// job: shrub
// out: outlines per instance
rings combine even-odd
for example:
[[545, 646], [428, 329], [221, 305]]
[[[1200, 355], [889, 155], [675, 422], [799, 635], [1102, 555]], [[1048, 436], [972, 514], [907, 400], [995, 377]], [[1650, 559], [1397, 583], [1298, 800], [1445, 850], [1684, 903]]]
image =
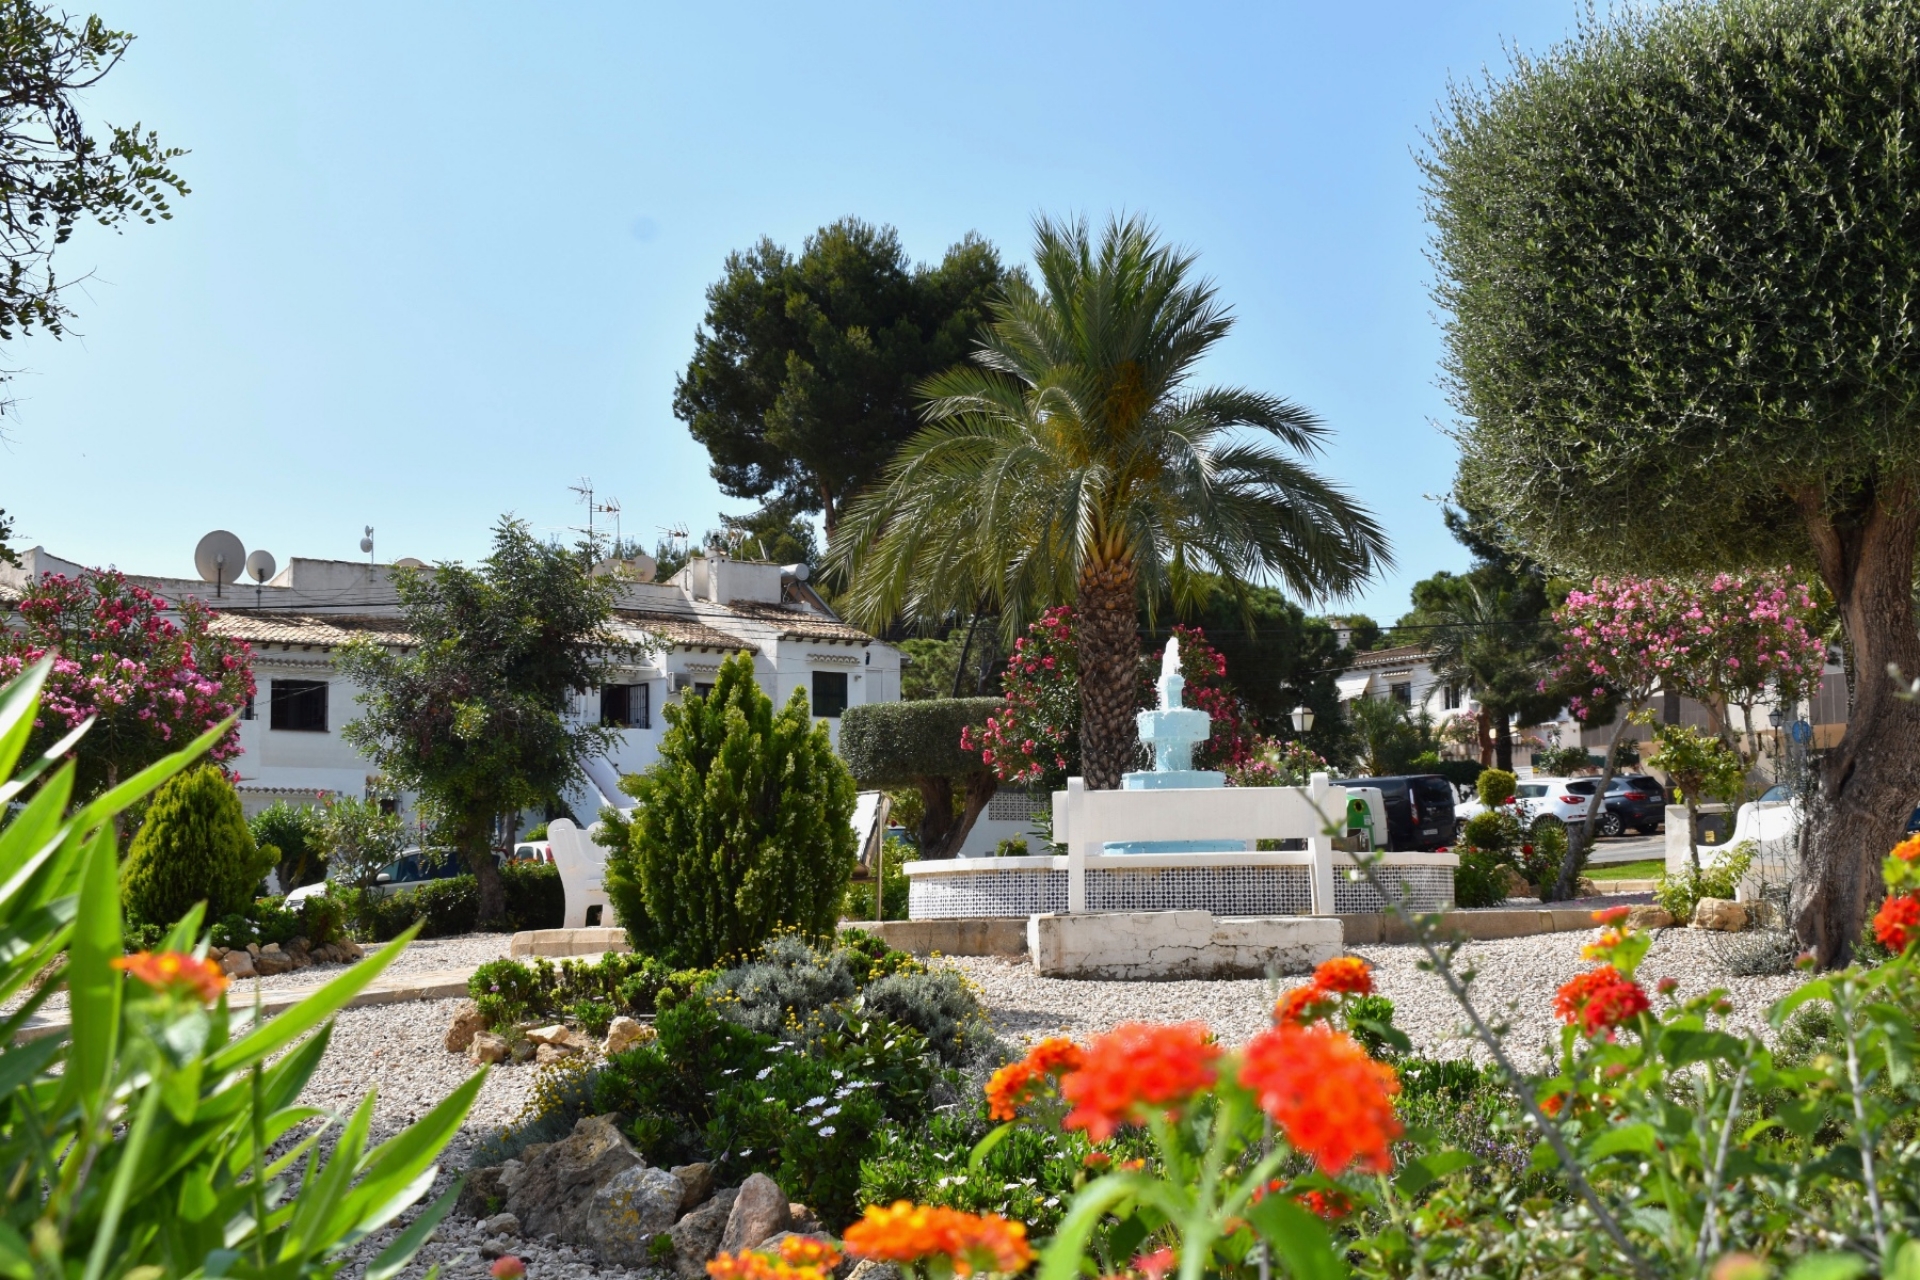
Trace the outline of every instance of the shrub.
[[570, 1018], [577, 1022], [588, 1034], [596, 1038], [604, 1037], [617, 1012], [612, 1005], [598, 1000], [583, 1000], [573, 1004], [567, 1011]]
[[1732, 898], [1754, 857], [1755, 849], [1752, 843], [1743, 841], [1722, 851], [1710, 864], [1698, 870], [1688, 867], [1678, 875], [1663, 875], [1657, 880], [1654, 892], [1655, 902], [1672, 914], [1677, 922], [1685, 923], [1691, 920], [1697, 903], [1704, 898]]
[[878, 979], [862, 989], [860, 1001], [862, 1008], [889, 1021], [913, 1028], [925, 1037], [929, 1048], [949, 1067], [984, 1061], [1000, 1051], [980, 1005], [962, 976], [948, 969], [930, 972], [900, 973]]
[[837, 952], [819, 952], [797, 936], [788, 935], [769, 940], [753, 961], [717, 973], [706, 992], [729, 1020], [763, 1034], [776, 1035], [787, 1025], [790, 1017], [800, 1018], [855, 995], [856, 983], [845, 957]]
[[1454, 898], [1456, 906], [1466, 908], [1497, 906], [1506, 899], [1506, 882], [1500, 871], [1510, 863], [1502, 854], [1466, 846], [1456, 850], [1459, 860], [1454, 879]]
[[1517, 776], [1508, 770], [1488, 769], [1480, 773], [1476, 781], [1476, 792], [1481, 803], [1490, 809], [1504, 804], [1514, 796], [1517, 785]]
[[307, 884], [318, 882], [326, 878], [325, 847], [322, 810], [312, 805], [294, 805], [278, 800], [249, 820], [249, 827], [257, 843], [276, 847], [280, 853], [275, 869], [282, 894]]
[[1520, 841], [1519, 825], [1511, 813], [1502, 808], [1484, 810], [1468, 819], [1464, 828], [1462, 843], [1482, 851], [1500, 854], [1510, 853]]
[[1534, 885], [1549, 890], [1557, 884], [1562, 864], [1567, 852], [1568, 834], [1565, 826], [1554, 820], [1546, 820], [1534, 825], [1516, 851], [1516, 859], [1521, 875]]
[[1438, 773], [1455, 787], [1476, 787], [1478, 779], [1486, 769], [1478, 761], [1441, 759], [1428, 771]]
[[516, 960], [499, 959], [479, 965], [469, 979], [469, 992], [490, 1027], [513, 1026], [546, 1011], [540, 981], [532, 968]]
[[925, 967], [909, 953], [890, 947], [883, 939], [856, 928], [841, 930], [836, 939], [837, 947], [848, 963], [857, 983], [863, 986], [874, 979], [898, 973], [923, 972]]
[[397, 858], [405, 845], [405, 829], [397, 813], [385, 812], [377, 801], [348, 797], [329, 800], [319, 821], [330, 877], [339, 884], [360, 888], [372, 888], [377, 873]]
[[997, 843], [994, 856], [1003, 857], [1024, 857], [1029, 855], [1029, 848], [1027, 840], [1023, 837], [1016, 836], [1003, 839]]
[[549, 863], [515, 862], [502, 867], [500, 871], [505, 896], [508, 928], [512, 931], [561, 928], [565, 920], [565, 894], [558, 868]]
[[178, 775], [159, 788], [131, 845], [122, 877], [122, 897], [127, 915], [137, 922], [165, 925], [184, 917], [197, 902], [207, 902], [207, 919], [218, 920], [246, 910], [268, 865], [247, 827], [239, 798], [219, 768], [204, 765]]
[[[884, 858], [881, 882], [883, 897], [884, 918], [888, 920], [903, 920], [908, 918], [910, 882], [903, 869], [905, 863], [916, 857], [911, 846], [894, 837], [887, 837], [883, 843]], [[870, 921], [875, 919], [873, 896], [874, 883], [870, 878], [863, 881], [850, 880], [841, 914], [843, 919], [854, 921]]]
[[636, 950], [682, 966], [708, 966], [725, 957], [746, 954], [784, 925], [814, 937], [826, 936], [835, 924], [855, 858], [853, 779], [833, 752], [826, 725], [813, 723], [802, 689], [778, 713], [755, 681], [752, 656], [740, 653], [722, 664], [712, 691], [662, 708], [668, 724], [655, 765], [622, 781], [639, 806], [633, 821], [614, 823], [605, 885]]
[[998, 779], [977, 753], [961, 749], [962, 733], [978, 734], [1001, 701], [994, 698], [946, 698], [860, 705], [846, 709], [840, 725], [839, 753], [860, 786], [870, 788], [914, 787], [920, 800], [916, 833], [923, 858], [954, 857], [999, 785]]

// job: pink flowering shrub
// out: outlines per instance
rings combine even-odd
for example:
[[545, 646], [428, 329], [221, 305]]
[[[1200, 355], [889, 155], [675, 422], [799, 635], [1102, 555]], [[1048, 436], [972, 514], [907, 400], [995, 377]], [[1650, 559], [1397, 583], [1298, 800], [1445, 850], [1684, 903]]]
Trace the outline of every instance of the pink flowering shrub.
[[[1002, 781], [1051, 791], [1064, 786], [1065, 779], [1079, 771], [1079, 673], [1072, 607], [1062, 606], [1049, 610], [1017, 641], [1003, 679], [1004, 708], [988, 719], [979, 734], [963, 728], [962, 750], [977, 752]], [[1184, 705], [1204, 710], [1212, 717], [1211, 737], [1194, 752], [1195, 769], [1230, 769], [1249, 760], [1256, 752], [1255, 737], [1244, 706], [1226, 679], [1226, 661], [1197, 627], [1176, 626], [1185, 688]], [[1139, 693], [1141, 709], [1155, 706], [1158, 657], [1154, 654], [1151, 662], [1143, 662]]]
[[[0, 681], [8, 680], [50, 651], [57, 654], [41, 700], [31, 748], [44, 749], [93, 716], [96, 722], [77, 749], [80, 786], [87, 794], [127, 777], [239, 711], [255, 693], [250, 647], [244, 642], [210, 634], [208, 624], [216, 614], [195, 598], [177, 606], [177, 622], [166, 617], [168, 602], [115, 571], [101, 569], [73, 578], [52, 574], [29, 584], [16, 607], [20, 625], [0, 629]], [[214, 761], [223, 762], [240, 753], [237, 734], [230, 732], [209, 753]]]

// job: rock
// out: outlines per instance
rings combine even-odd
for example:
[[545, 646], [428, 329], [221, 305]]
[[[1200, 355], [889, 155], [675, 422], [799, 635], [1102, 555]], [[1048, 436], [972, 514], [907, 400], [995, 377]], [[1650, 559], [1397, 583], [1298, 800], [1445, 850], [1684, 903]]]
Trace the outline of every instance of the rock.
[[690, 1212], [712, 1196], [714, 1188], [714, 1177], [712, 1166], [705, 1161], [674, 1167], [669, 1171], [683, 1184], [684, 1194], [680, 1209], [682, 1215]]
[[481, 1228], [486, 1234], [496, 1236], [515, 1236], [521, 1234], [521, 1225], [519, 1219], [511, 1213], [503, 1212], [487, 1217], [481, 1224]]
[[268, 943], [261, 947], [261, 954], [281, 954], [283, 949], [278, 943]]
[[1652, 929], [1670, 927], [1676, 923], [1671, 913], [1664, 908], [1656, 905], [1644, 904], [1630, 907], [1626, 920], [1627, 925], [1637, 929]]
[[553, 1024], [545, 1026], [530, 1028], [525, 1031], [525, 1038], [536, 1045], [549, 1044], [564, 1044], [568, 1042], [569, 1030], [564, 1024]]
[[260, 955], [254, 958], [253, 962], [256, 972], [263, 976], [271, 976], [292, 971], [294, 967], [292, 958], [276, 950], [270, 951], [263, 949]]
[[1594, 881], [1586, 877], [1579, 877], [1576, 883], [1575, 898], [1590, 898], [1604, 896], [1599, 887]]
[[706, 1280], [705, 1265], [715, 1254], [725, 1231], [737, 1191], [728, 1189], [715, 1192], [703, 1205], [682, 1217], [668, 1233], [674, 1248], [673, 1269], [682, 1280]]
[[1737, 933], [1746, 927], [1748, 918], [1747, 911], [1744, 905], [1729, 899], [1703, 898], [1697, 902], [1692, 922], [1695, 928]]
[[472, 1001], [462, 1003], [456, 1011], [452, 1022], [445, 1035], [443, 1043], [446, 1052], [465, 1052], [471, 1045], [476, 1035], [486, 1029], [486, 1021]]
[[643, 1163], [618, 1128], [618, 1115], [601, 1115], [582, 1118], [568, 1137], [556, 1143], [529, 1146], [521, 1155], [522, 1172], [515, 1178], [505, 1210], [520, 1219], [525, 1236], [536, 1237], [549, 1233], [579, 1244], [593, 1243], [585, 1228], [594, 1192], [623, 1172]]
[[619, 1172], [593, 1192], [585, 1219], [586, 1238], [579, 1243], [592, 1244], [603, 1263], [635, 1268], [647, 1266], [651, 1262], [649, 1246], [656, 1235], [669, 1230], [677, 1219], [685, 1187], [668, 1171], [641, 1165]]
[[499, 1185], [509, 1197], [518, 1189], [526, 1175], [526, 1166], [520, 1159], [510, 1159], [500, 1166], [498, 1178]]
[[340, 954], [342, 962], [355, 962], [364, 958], [364, 952], [360, 945], [349, 939], [344, 939], [335, 945], [336, 951]]
[[261, 953], [261, 947], [256, 943], [248, 943], [246, 949], [249, 955], [253, 958], [257, 960]]
[[770, 1236], [790, 1229], [792, 1224], [787, 1197], [776, 1182], [764, 1173], [754, 1173], [743, 1182], [734, 1201], [719, 1247], [720, 1252], [735, 1253], [756, 1248]]
[[498, 1215], [504, 1206], [508, 1195], [508, 1189], [502, 1184], [503, 1166], [493, 1166], [469, 1170], [456, 1206], [460, 1213], [478, 1219], [486, 1219]]
[[534, 1046], [534, 1061], [540, 1065], [545, 1065], [577, 1056], [577, 1051], [570, 1046], [559, 1044], [546, 1043]]
[[848, 1274], [847, 1280], [900, 1280], [901, 1274], [896, 1265], [870, 1259], [861, 1259]]
[[312, 949], [311, 953], [316, 963], [338, 963], [340, 958], [339, 954], [333, 944], [322, 944]]
[[258, 976], [251, 956], [247, 951], [235, 949], [228, 952], [221, 962], [222, 969], [230, 978], [249, 978]]
[[285, 949], [286, 953], [292, 961], [296, 970], [311, 967], [313, 961], [309, 946], [304, 938], [296, 937], [289, 942]]
[[524, 1039], [512, 1041], [510, 1049], [510, 1058], [517, 1063], [524, 1063], [534, 1059], [538, 1048], [544, 1046], [536, 1046], [531, 1042]]
[[1503, 897], [1514, 898], [1533, 896], [1534, 888], [1517, 869], [1503, 864], [1498, 869], [1498, 877]]
[[491, 1032], [477, 1032], [471, 1037], [469, 1045], [469, 1056], [476, 1063], [496, 1064], [506, 1061], [511, 1051], [511, 1044], [505, 1037]]
[[780, 1234], [820, 1234], [824, 1228], [818, 1218], [809, 1207], [801, 1203], [795, 1202], [788, 1205], [792, 1230]]
[[655, 1038], [654, 1028], [625, 1015], [618, 1015], [610, 1023], [602, 1052], [608, 1055], [623, 1052], [640, 1044], [648, 1042]]

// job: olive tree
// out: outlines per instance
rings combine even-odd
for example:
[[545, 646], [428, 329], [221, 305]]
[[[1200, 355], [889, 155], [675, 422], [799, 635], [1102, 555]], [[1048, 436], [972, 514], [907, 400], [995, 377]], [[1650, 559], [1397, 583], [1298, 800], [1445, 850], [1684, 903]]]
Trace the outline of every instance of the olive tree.
[[1859, 686], [1845, 738], [1826, 757], [1792, 908], [1796, 930], [1826, 964], [1845, 962], [1880, 878], [1879, 863], [1920, 791], [1920, 705], [1896, 700], [1887, 669], [1920, 670], [1912, 590], [1920, 506], [1920, 158], [1906, 126], [1920, 107], [1920, 0], [1718, 0], [1589, 19], [1571, 39], [1537, 59], [1517, 55], [1506, 75], [1450, 94], [1424, 161], [1451, 393], [1460, 415], [1461, 497], [1494, 514], [1527, 553], [1561, 570], [1680, 573], [1812, 563], [1835, 598]]
[[871, 704], [847, 709], [841, 721], [839, 751], [860, 786], [889, 788], [911, 786], [919, 791], [923, 812], [917, 830], [920, 856], [931, 859], [955, 857], [1000, 784], [998, 778], [977, 752], [962, 749], [962, 730], [979, 733], [990, 716], [1004, 705], [996, 698], [954, 698]]

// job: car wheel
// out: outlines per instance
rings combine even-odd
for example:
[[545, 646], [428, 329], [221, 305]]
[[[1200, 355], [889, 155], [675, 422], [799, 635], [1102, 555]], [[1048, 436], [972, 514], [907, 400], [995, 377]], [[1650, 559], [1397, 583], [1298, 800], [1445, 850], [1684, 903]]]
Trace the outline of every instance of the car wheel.
[[1597, 830], [1599, 835], [1605, 837], [1616, 837], [1621, 835], [1625, 828], [1622, 820], [1617, 814], [1610, 812], [1604, 812], [1598, 817]]

